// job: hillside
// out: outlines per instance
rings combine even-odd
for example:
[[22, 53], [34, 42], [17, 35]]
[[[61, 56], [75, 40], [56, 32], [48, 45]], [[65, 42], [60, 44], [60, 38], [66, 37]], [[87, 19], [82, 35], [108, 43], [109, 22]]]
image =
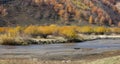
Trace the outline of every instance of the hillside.
[[61, 24], [71, 24], [82, 25], [86, 25], [90, 24], [97, 25], [116, 26], [119, 26], [120, 24], [120, 0], [0, 0], [0, 26], [6, 26], [11, 25], [9, 26], [24, 25], [38, 24], [36, 25], [43, 24], [54, 24], [52, 23]]

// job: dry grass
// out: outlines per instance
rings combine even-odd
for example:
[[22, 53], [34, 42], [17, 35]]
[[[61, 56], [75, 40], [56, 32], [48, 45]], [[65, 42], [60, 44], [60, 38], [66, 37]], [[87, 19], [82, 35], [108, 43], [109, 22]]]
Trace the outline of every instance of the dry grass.
[[0, 44], [5, 45], [26, 45], [28, 43], [24, 41], [26, 39], [24, 39], [19, 36], [10, 36], [6, 34], [2, 34], [4, 35], [0, 35]]
[[68, 60], [64, 61], [66, 60], [60, 61], [53, 61], [55, 60], [51, 61], [47, 60], [48, 61], [43, 60], [39, 60], [35, 58], [33, 59], [6, 59], [0, 60], [0, 64], [120, 64], [120, 56], [114, 56], [116, 57], [111, 57], [102, 59], [98, 59], [93, 61], [92, 59], [92, 61], [88, 60], [78, 60], [74, 61]]

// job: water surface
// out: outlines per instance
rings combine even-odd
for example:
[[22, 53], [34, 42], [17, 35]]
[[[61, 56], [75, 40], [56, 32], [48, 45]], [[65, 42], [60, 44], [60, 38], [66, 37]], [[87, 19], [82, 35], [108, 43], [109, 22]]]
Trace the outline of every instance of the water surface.
[[32, 57], [34, 56], [39, 57], [43, 56], [58, 55], [68, 55], [83, 54], [90, 54], [99, 53], [107, 51], [120, 50], [120, 39], [102, 39], [102, 40], [86, 41], [87, 42], [73, 43], [57, 44], [40, 45], [36, 45], [22, 46], [6, 46], [0, 45], [0, 57], [9, 57], [13, 56], [22, 57]]

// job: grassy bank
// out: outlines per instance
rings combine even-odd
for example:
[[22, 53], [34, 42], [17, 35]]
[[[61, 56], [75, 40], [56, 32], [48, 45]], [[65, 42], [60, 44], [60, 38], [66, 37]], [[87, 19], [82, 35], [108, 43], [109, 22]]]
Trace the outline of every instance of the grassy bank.
[[83, 34], [88, 35], [88, 36], [93, 34], [96, 35], [104, 35], [119, 34], [120, 32], [120, 28], [116, 27], [112, 27], [96, 26], [61, 26], [53, 25], [45, 26], [41, 26], [29, 25], [31, 26], [21, 27], [23, 26], [9, 27], [0, 27], [0, 44], [7, 45], [24, 45], [29, 44], [31, 43], [30, 39], [31, 41], [31, 38], [40, 39], [38, 40], [43, 39], [58, 39], [58, 37], [60, 37], [59, 41], [60, 39], [62, 42], [63, 38], [66, 43], [65, 39], [66, 40], [70, 42], [83, 41], [87, 38], [83, 36], [85, 35], [80, 36], [82, 35], [78, 35], [81, 34]]

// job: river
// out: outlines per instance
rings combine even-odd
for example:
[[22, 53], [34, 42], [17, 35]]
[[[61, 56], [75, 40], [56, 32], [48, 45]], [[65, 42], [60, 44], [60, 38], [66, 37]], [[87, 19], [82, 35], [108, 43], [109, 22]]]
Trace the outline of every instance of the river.
[[8, 46], [0, 45], [0, 58], [14, 58], [12, 57], [19, 58], [29, 58], [33, 57], [37, 58], [35, 57], [39, 58], [54, 56], [58, 56], [62, 55], [60, 56], [74, 55], [79, 54], [80, 56], [80, 54], [84, 55], [91, 54], [100, 53], [108, 51], [120, 50], [120, 39], [102, 39], [100, 40], [96, 40], [83, 42], [77, 43], [70, 43], [58, 44], [54, 44], [40, 45], [36, 45], [20, 46]]

